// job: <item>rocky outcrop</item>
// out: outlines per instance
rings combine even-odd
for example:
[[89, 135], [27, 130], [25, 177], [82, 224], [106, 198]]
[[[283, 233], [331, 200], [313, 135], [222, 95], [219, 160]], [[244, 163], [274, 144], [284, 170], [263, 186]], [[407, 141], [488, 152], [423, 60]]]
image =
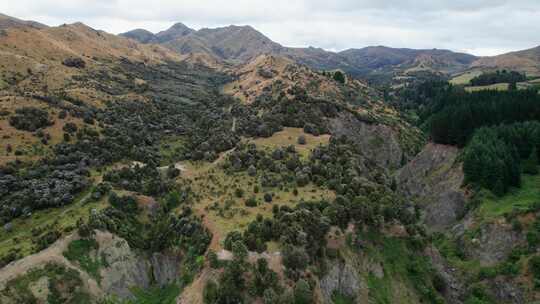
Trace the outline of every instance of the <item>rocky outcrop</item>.
[[171, 283], [175, 281], [180, 275], [180, 269], [181, 259], [180, 255], [170, 252], [172, 253], [155, 253], [151, 256], [150, 261], [154, 283], [160, 286], [163, 286]]
[[133, 251], [125, 240], [109, 233], [98, 232], [95, 237], [99, 244], [99, 255], [105, 259], [107, 267], [104, 267], [101, 271], [101, 287], [106, 294], [115, 295], [121, 298], [131, 298], [133, 295], [129, 288], [136, 286], [142, 288], [149, 288], [151, 281], [149, 265], [145, 259], [139, 256]]
[[494, 279], [489, 282], [488, 286], [490, 287], [488, 291], [493, 299], [498, 303], [520, 304], [529, 303], [531, 302], [526, 301], [522, 290], [517, 286], [515, 282], [505, 277], [499, 277]]
[[357, 300], [361, 297], [360, 293], [361, 289], [366, 289], [365, 283], [360, 279], [355, 268], [346, 263], [336, 263], [331, 265], [328, 272], [320, 281], [320, 286], [323, 298], [324, 304], [333, 304], [332, 296], [335, 292]]
[[156, 284], [162, 286], [174, 282], [180, 275], [181, 256], [173, 252], [155, 253], [149, 257], [131, 248], [125, 240], [108, 232], [96, 231], [95, 238], [99, 246], [97, 252], [92, 253], [101, 261], [99, 283], [82, 269], [79, 265], [67, 260], [62, 253], [67, 249], [70, 242], [78, 239], [77, 233], [61, 239], [45, 250], [12, 263], [0, 270], [0, 290], [2, 290], [8, 282], [19, 276], [27, 273], [33, 269], [40, 267], [48, 263], [55, 263], [68, 268], [77, 270], [80, 274], [83, 284], [82, 288], [95, 298], [99, 299], [104, 295], [115, 296], [121, 299], [128, 299], [133, 298], [132, 288], [136, 287], [144, 289]]
[[[72, 241], [78, 239], [77, 233], [58, 240], [56, 242], [46, 249], [34, 254], [13, 262], [9, 264], [0, 270], [0, 291], [3, 290], [10, 281], [29, 272], [34, 269], [43, 267], [47, 264], [52, 263], [71, 269], [78, 271], [83, 283], [82, 288], [91, 295], [97, 298], [101, 297], [103, 293], [95, 280], [91, 278], [88, 274], [69, 261], [63, 256], [63, 252], [67, 249], [68, 244]], [[0, 297], [0, 303], [2, 303], [1, 299]]]
[[330, 120], [329, 125], [331, 134], [335, 136], [345, 136], [356, 143], [367, 158], [373, 161], [378, 165], [385, 168], [396, 169], [401, 166], [401, 162], [404, 157], [404, 153], [401, 147], [396, 133], [391, 127], [380, 124], [370, 124], [362, 121], [350, 113], [342, 112], [337, 117]]
[[423, 220], [427, 227], [431, 231], [442, 231], [452, 226], [464, 215], [466, 199], [465, 193], [461, 188], [463, 183], [464, 175], [460, 164], [456, 163], [459, 150], [454, 147], [430, 143], [411, 161], [396, 173], [396, 179], [398, 183], [398, 189], [403, 195], [411, 200], [417, 201], [423, 210], [424, 216]]
[[106, 294], [113, 294], [121, 298], [132, 298], [131, 288], [135, 286], [143, 289], [154, 285], [164, 286], [173, 282], [180, 277], [181, 256], [175, 252], [153, 253], [149, 258], [131, 249], [125, 240], [109, 233], [98, 232], [95, 237], [99, 244], [99, 253], [106, 261], [107, 267], [103, 268], [101, 272], [101, 287]]
[[464, 246], [466, 255], [479, 261], [482, 266], [491, 266], [506, 260], [514, 248], [525, 245], [526, 241], [525, 236], [521, 233], [513, 229], [511, 225], [505, 223], [503, 221], [483, 224], [472, 239], [466, 239], [466, 235], [462, 236], [460, 240]]
[[449, 265], [447, 261], [442, 257], [437, 249], [433, 246], [429, 246], [425, 249], [424, 253], [429, 259], [434, 269], [439, 275], [442, 279], [444, 283], [444, 288], [441, 292], [445, 299], [447, 304], [459, 304], [463, 303], [462, 299], [466, 293], [466, 289], [460, 278], [456, 269]]

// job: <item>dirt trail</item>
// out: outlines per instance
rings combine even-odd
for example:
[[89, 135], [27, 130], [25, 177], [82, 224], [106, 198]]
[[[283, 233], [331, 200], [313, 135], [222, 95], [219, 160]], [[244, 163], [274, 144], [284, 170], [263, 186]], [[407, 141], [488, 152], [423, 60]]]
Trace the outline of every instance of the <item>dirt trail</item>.
[[235, 132], [236, 130], [236, 117], [234, 117], [233, 120], [231, 130], [231, 132]]
[[206, 217], [203, 211], [199, 211], [200, 215], [204, 216], [203, 221], [203, 225], [212, 233], [212, 238], [211, 242], [209, 246], [209, 250], [214, 250], [212, 251], [216, 252], [221, 248], [220, 241], [222, 236], [221, 235], [220, 231], [216, 229], [213, 222], [209, 221], [208, 217]]
[[19, 276], [23, 275], [33, 268], [44, 266], [46, 264], [53, 262], [78, 271], [81, 277], [83, 283], [90, 294], [99, 297], [103, 294], [96, 281], [89, 276], [86, 272], [82, 271], [65, 258], [62, 253], [65, 251], [68, 245], [73, 240], [75, 240], [79, 237], [75, 234], [73, 234], [60, 239], [48, 248], [37, 253], [11, 263], [0, 270], [0, 291], [4, 288], [5, 284]]
[[232, 149], [226, 151], [220, 154], [220, 156], [211, 164], [214, 166], [218, 165], [221, 162], [225, 159], [227, 155], [228, 155], [234, 151], [236, 150], [236, 148], [232, 148]]
[[207, 267], [200, 274], [190, 285], [186, 287], [182, 293], [177, 299], [176, 304], [203, 304], [203, 291], [205, 283], [211, 278], [216, 277], [215, 272]]
[[[174, 166], [175, 168], [183, 172], [185, 172], [187, 170], [185, 166], [185, 165], [181, 164], [183, 163], [177, 162], [179, 163], [175, 163]], [[167, 166], [163, 166], [156, 168], [161, 171], [164, 170], [168, 169], [171, 166], [169, 165]]]

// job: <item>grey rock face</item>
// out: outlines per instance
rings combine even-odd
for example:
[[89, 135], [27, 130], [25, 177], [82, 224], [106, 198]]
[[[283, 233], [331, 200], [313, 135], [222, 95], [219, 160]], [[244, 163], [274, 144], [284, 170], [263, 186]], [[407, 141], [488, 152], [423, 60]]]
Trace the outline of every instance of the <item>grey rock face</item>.
[[506, 260], [514, 248], [525, 244], [526, 242], [524, 235], [512, 229], [511, 225], [500, 223], [489, 223], [480, 227], [478, 235], [470, 241], [464, 242], [465, 246], [465, 251], [467, 255], [480, 261], [481, 265], [486, 266], [491, 266]]
[[155, 281], [159, 286], [163, 286], [171, 283], [175, 281], [180, 275], [180, 266], [181, 260], [179, 255], [172, 253], [163, 254], [161, 253], [154, 253], [151, 258], [150, 262], [152, 269], [153, 277]]
[[447, 303], [452, 304], [459, 304], [463, 303], [461, 299], [466, 293], [466, 289], [461, 280], [458, 276], [456, 269], [452, 268], [444, 259], [440, 254], [438, 250], [434, 246], [430, 246], [425, 249], [424, 253], [430, 260], [436, 272], [440, 275], [443, 280], [445, 284], [445, 289], [441, 292]]
[[10, 221], [10, 223], [6, 223], [3, 227], [4, 231], [7, 232], [11, 232], [13, 229], [13, 225]]
[[150, 269], [149, 264], [145, 259], [138, 256], [133, 252], [125, 240], [108, 233], [101, 233], [96, 235], [99, 245], [99, 255], [106, 259], [108, 266], [101, 271], [101, 287], [106, 294], [115, 295], [121, 298], [132, 298], [133, 294], [129, 289], [135, 286], [142, 288], [148, 288], [151, 282], [150, 277]]
[[105, 293], [115, 295], [122, 299], [134, 297], [130, 289], [135, 286], [143, 289], [155, 284], [162, 286], [172, 283], [180, 276], [180, 271], [181, 257], [173, 252], [161, 253], [154, 253], [149, 257], [143, 256], [132, 250], [127, 242], [123, 239], [109, 233], [97, 232], [96, 239], [99, 243], [99, 250], [98, 254], [105, 259], [108, 265], [101, 272], [101, 287]]
[[466, 199], [465, 194], [461, 187], [464, 177], [462, 169], [460, 164], [456, 164], [456, 159], [459, 152], [457, 148], [448, 146], [432, 144], [428, 144], [416, 157], [396, 173], [396, 177], [399, 191], [409, 199], [417, 201], [424, 212], [424, 221], [429, 231], [442, 231], [452, 226], [463, 216]]
[[515, 285], [514, 282], [510, 281], [505, 278], [496, 278], [489, 284], [490, 288], [489, 291], [493, 298], [499, 303], [503, 303], [520, 304], [527, 303], [524, 297], [523, 292], [520, 288]]
[[337, 117], [331, 120], [329, 125], [332, 136], [346, 136], [357, 144], [364, 153], [366, 157], [372, 160], [382, 167], [387, 168], [396, 169], [400, 167], [402, 158], [404, 153], [401, 148], [395, 131], [388, 126], [376, 124], [369, 124], [361, 121], [349, 113], [340, 113]]
[[360, 297], [360, 289], [365, 287], [363, 282], [359, 278], [356, 271], [351, 265], [338, 263], [331, 266], [329, 272], [320, 280], [320, 285], [323, 297], [324, 303], [331, 304], [333, 303], [332, 298], [332, 294], [335, 292], [357, 299]]

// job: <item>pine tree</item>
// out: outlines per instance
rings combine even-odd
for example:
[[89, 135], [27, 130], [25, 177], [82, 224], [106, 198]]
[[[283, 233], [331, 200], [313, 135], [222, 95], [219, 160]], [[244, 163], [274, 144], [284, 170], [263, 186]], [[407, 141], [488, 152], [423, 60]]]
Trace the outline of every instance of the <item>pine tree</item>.
[[525, 160], [523, 169], [524, 173], [534, 175], [538, 174], [538, 156], [536, 148], [533, 148], [529, 157]]
[[493, 188], [491, 189], [494, 194], [500, 197], [501, 196], [503, 196], [506, 191], [506, 190], [503, 183], [501, 179], [497, 179], [493, 186]]
[[311, 288], [308, 283], [303, 279], [299, 279], [295, 286], [294, 291], [295, 304], [307, 304], [312, 303], [313, 294]]
[[333, 79], [338, 82], [343, 84], [344, 82], [345, 84], [345, 77], [341, 71], [336, 71], [334, 74]]

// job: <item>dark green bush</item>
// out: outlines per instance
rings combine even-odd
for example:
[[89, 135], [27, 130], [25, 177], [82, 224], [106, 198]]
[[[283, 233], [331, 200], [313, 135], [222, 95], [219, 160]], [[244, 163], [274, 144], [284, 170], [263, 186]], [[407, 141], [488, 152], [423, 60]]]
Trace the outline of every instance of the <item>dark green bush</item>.
[[47, 111], [38, 108], [32, 107], [23, 107], [16, 110], [14, 115], [10, 117], [9, 122], [14, 128], [21, 130], [33, 132], [41, 128], [47, 127], [53, 124], [53, 123], [49, 118]]

